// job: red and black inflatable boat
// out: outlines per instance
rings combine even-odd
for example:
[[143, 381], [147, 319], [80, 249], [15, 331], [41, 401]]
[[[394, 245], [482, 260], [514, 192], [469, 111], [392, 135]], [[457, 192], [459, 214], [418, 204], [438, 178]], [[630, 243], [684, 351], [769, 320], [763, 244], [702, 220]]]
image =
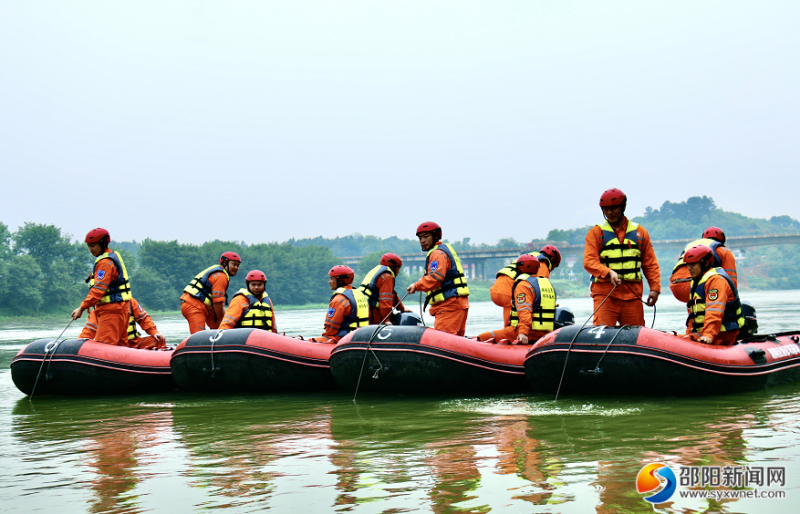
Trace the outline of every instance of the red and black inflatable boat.
[[176, 389], [170, 371], [170, 360], [172, 352], [161, 350], [145, 350], [116, 346], [85, 339], [62, 340], [42, 339], [30, 343], [15, 356], [11, 364], [12, 379], [19, 390], [29, 395], [33, 392], [37, 395], [72, 395], [137, 394], [170, 391]]
[[528, 389], [523, 366], [525, 355], [532, 346], [485, 343], [420, 326], [373, 325], [361, 328], [343, 338], [336, 346], [330, 356], [331, 372], [339, 385], [348, 391], [354, 391], [360, 375], [359, 392], [373, 391], [424, 394], [471, 394], [524, 391]]
[[247, 328], [238, 328], [227, 330], [207, 330], [193, 334], [177, 347], [172, 358], [171, 366], [174, 379], [181, 389], [192, 391], [249, 392], [329, 390], [337, 388], [330, 372], [329, 357], [334, 344], [315, 343], [290, 337], [259, 329]]
[[611, 327], [603, 326], [580, 327], [570, 326], [548, 334], [535, 344], [525, 359], [526, 377], [535, 391], [555, 394], [561, 381], [561, 393], [679, 396], [713, 395], [756, 390], [800, 379], [800, 332], [750, 336], [731, 346], [708, 345], [684, 339], [676, 335], [638, 326]]

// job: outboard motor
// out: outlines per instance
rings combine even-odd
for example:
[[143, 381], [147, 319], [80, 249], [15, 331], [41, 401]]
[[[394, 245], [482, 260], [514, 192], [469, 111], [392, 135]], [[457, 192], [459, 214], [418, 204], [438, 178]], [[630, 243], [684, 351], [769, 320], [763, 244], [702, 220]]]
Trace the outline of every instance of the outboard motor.
[[390, 319], [393, 325], [420, 326], [425, 326], [422, 320], [418, 314], [410, 312], [399, 312], [392, 315]]
[[745, 321], [744, 325], [740, 331], [740, 337], [747, 337], [757, 334], [758, 326], [755, 308], [753, 306], [749, 301], [741, 300], [741, 306], [742, 314]]
[[555, 316], [554, 325], [555, 329], [561, 328], [565, 326], [574, 325], [574, 315], [572, 311], [569, 307], [556, 307], [555, 312]]

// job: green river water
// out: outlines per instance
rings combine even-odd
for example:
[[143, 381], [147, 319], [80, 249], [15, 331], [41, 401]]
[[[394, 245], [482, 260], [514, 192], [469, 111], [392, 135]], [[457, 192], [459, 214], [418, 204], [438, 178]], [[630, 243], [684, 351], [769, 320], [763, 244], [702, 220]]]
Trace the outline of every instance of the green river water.
[[[0, 511], [5, 512], [262, 512], [333, 512], [378, 513], [420, 512], [519, 513], [656, 512], [794, 513], [800, 511], [800, 383], [751, 393], [687, 398], [669, 397], [670, 384], [663, 384], [664, 397], [603, 397], [590, 394], [560, 398], [538, 395], [463, 397], [359, 396], [354, 403], [350, 392], [267, 395], [203, 395], [178, 392], [163, 395], [89, 398], [39, 397], [30, 402], [13, 384], [8, 366], [16, 352], [31, 340], [57, 336], [66, 323], [16, 327], [0, 320]], [[786, 498], [706, 499], [682, 497], [677, 493], [666, 503], [653, 507], [636, 488], [637, 473], [647, 463], [666, 463], [677, 475], [681, 466], [773, 468], [785, 470], [784, 483], [750, 487], [771, 495], [784, 494]], [[761, 334], [800, 328], [800, 291], [746, 293], [742, 295], [757, 307]], [[320, 333], [325, 310], [278, 312], [279, 330], [309, 336]], [[501, 326], [501, 310], [490, 303], [473, 303], [467, 327], [468, 336]], [[659, 300], [655, 328], [680, 330], [686, 311], [667, 294]], [[183, 319], [155, 319], [172, 345], [189, 335]], [[591, 314], [591, 299], [561, 300], [574, 310], [579, 325]], [[76, 337], [80, 327], [71, 327], [65, 336]], [[648, 326], [653, 310], [646, 309]]]

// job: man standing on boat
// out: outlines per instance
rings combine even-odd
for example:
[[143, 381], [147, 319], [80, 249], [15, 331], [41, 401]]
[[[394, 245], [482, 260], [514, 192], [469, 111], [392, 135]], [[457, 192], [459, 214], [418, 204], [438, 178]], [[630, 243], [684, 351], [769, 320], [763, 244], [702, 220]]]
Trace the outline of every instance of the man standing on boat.
[[729, 345], [734, 344], [739, 333], [739, 329], [745, 325], [737, 288], [733, 280], [722, 267], [714, 267], [714, 256], [712, 248], [705, 245], [696, 245], [686, 251], [683, 257], [692, 279], [690, 297], [687, 307], [689, 314], [686, 335], [706, 344]]
[[464, 335], [469, 306], [469, 290], [460, 260], [451, 245], [441, 242], [442, 228], [434, 222], [425, 222], [419, 226], [416, 233], [422, 250], [428, 252], [423, 277], [406, 289], [409, 294], [419, 291], [428, 292], [425, 304], [431, 304], [430, 314], [435, 317], [434, 329], [460, 336]]
[[[159, 333], [157, 327], [148, 313], [135, 298], [131, 298], [129, 303], [130, 315], [128, 321], [126, 346], [141, 349], [145, 349], [166, 348], [166, 339], [163, 335]], [[96, 339], [97, 327], [97, 318], [95, 312], [91, 312], [87, 322], [79, 335], [79, 339]], [[142, 337], [137, 328], [137, 325], [149, 335], [146, 337]]]
[[510, 320], [505, 329], [479, 334], [478, 341], [485, 341], [491, 339], [497, 341], [504, 340], [517, 340], [522, 344], [533, 343], [546, 334], [554, 330], [556, 299], [556, 293], [548, 278], [537, 276], [540, 268], [540, 261], [534, 256], [526, 253], [515, 260], [517, 277], [515, 280], [510, 301]]
[[85, 310], [95, 307], [94, 312], [97, 320], [96, 341], [114, 345], [127, 346], [127, 329], [129, 317], [129, 302], [132, 298], [130, 284], [126, 268], [119, 254], [109, 250], [110, 236], [109, 232], [101, 227], [90, 231], [86, 236], [85, 241], [91, 254], [95, 257], [93, 272], [87, 280], [90, 286], [90, 290], [80, 306], [71, 313], [72, 320], [78, 320]]
[[212, 266], [198, 273], [185, 288], [181, 299], [181, 312], [189, 324], [190, 334], [205, 330], [207, 324], [210, 329], [217, 329], [222, 321], [227, 297], [226, 293], [231, 277], [236, 275], [242, 260], [236, 252], [224, 252], [220, 258], [219, 265]]
[[331, 298], [324, 325], [324, 332], [321, 337], [311, 338], [310, 341], [321, 343], [337, 343], [342, 337], [358, 328], [369, 324], [369, 302], [367, 296], [358, 289], [353, 289], [354, 272], [350, 267], [343, 265], [336, 265], [329, 272], [329, 286], [334, 293]]
[[387, 319], [396, 304], [398, 311], [407, 311], [399, 300], [394, 289], [397, 276], [402, 265], [402, 259], [394, 253], [386, 253], [381, 257], [380, 264], [367, 273], [358, 289], [367, 296], [370, 305], [369, 324], [378, 324], [384, 321], [387, 325], [392, 323]]
[[724, 246], [726, 238], [721, 228], [711, 226], [704, 231], [701, 239], [693, 241], [686, 246], [674, 268], [670, 281], [670, 288], [674, 297], [683, 303], [690, 302], [691, 277], [685, 262], [683, 258], [687, 250], [694, 246], [703, 245], [710, 247], [713, 253], [714, 267], [722, 267], [738, 288], [738, 279], [735, 258], [732, 252]]
[[585, 239], [584, 268], [592, 275], [591, 294], [594, 301], [594, 325], [644, 325], [644, 314], [642, 302], [643, 288], [642, 274], [647, 279], [650, 290], [646, 303], [649, 307], [656, 304], [660, 291], [660, 269], [648, 233], [644, 227], [627, 219], [624, 214], [628, 198], [621, 190], [614, 188], [603, 192], [599, 203], [606, 221], [591, 228]]
[[[491, 299], [497, 305], [503, 308], [503, 315], [504, 323], [507, 327], [510, 321], [512, 290], [515, 284], [515, 281], [519, 273], [517, 264], [520, 259], [516, 259], [509, 264], [498, 271], [496, 275], [496, 279], [490, 290]], [[537, 277], [549, 278], [551, 271], [558, 267], [561, 261], [561, 255], [558, 249], [552, 245], [547, 245], [538, 252], [533, 252], [526, 254], [537, 258], [540, 264]]]
[[275, 321], [273, 304], [265, 290], [267, 280], [264, 271], [254, 270], [248, 273], [246, 277], [246, 287], [239, 290], [233, 297], [220, 325], [219, 329], [244, 328], [257, 328], [278, 333]]

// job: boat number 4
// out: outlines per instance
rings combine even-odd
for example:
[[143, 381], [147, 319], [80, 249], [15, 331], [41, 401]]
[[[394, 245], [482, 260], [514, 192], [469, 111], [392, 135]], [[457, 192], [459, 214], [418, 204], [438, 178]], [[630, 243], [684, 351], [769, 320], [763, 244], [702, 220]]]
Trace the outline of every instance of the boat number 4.
[[601, 339], [606, 327], [601, 325], [602, 326], [597, 326], [593, 328], [588, 331], [589, 334], [594, 334], [596, 339]]

